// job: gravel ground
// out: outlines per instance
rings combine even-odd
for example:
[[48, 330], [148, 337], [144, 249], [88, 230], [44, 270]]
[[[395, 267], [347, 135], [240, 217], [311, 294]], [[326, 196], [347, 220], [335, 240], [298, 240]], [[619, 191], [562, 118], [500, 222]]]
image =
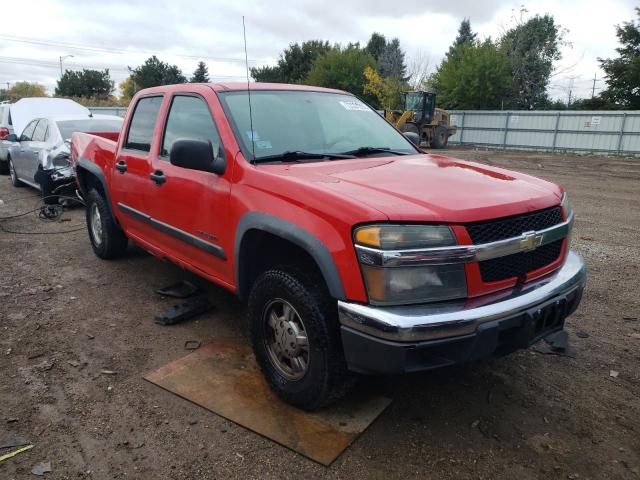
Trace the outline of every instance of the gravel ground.
[[[79, 231], [48, 235], [0, 234], [0, 440], [17, 436], [31, 440], [36, 447], [0, 464], [0, 479], [32, 478], [31, 470], [37, 463], [51, 461], [52, 471], [46, 478], [146, 479], [237, 478], [523, 478], [640, 478], [640, 311], [638, 277], [640, 270], [640, 159], [468, 150], [454, 150], [450, 154], [537, 175], [565, 185], [577, 215], [572, 245], [587, 259], [590, 277], [581, 307], [566, 323], [576, 358], [544, 355], [529, 349], [504, 358], [438, 371], [401, 377], [367, 378], [361, 386], [394, 398], [391, 407], [329, 468], [322, 467], [249, 431], [143, 381], [143, 374], [185, 354], [184, 341], [228, 337], [245, 338], [242, 305], [231, 295], [212, 285], [204, 285], [217, 308], [203, 317], [172, 327], [155, 326], [152, 316], [172, 303], [154, 294], [154, 289], [193, 276], [132, 246], [127, 258], [106, 263], [95, 258], [88, 242], [81, 208], [67, 213], [64, 222], [43, 223], [32, 214], [2, 223], [5, 229], [40, 232]], [[0, 177], [0, 217], [23, 212], [37, 206], [37, 193], [27, 188], [14, 189], [6, 177]]]

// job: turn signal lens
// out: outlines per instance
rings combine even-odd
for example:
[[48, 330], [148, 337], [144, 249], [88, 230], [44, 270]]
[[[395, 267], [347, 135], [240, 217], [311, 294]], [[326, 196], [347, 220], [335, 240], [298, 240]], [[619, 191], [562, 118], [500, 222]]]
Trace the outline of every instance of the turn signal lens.
[[380, 247], [380, 227], [363, 227], [356, 230], [355, 235], [355, 239], [356, 243], [363, 245], [375, 247]]

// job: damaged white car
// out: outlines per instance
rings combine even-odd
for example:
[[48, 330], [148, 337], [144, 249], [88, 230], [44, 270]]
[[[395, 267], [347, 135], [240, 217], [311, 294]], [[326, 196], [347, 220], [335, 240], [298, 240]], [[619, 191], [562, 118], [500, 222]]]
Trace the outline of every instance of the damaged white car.
[[69, 162], [70, 154], [69, 140], [73, 132], [93, 133], [104, 137], [117, 139], [122, 126], [122, 119], [116, 116], [104, 115], [93, 116], [89, 115], [54, 115], [32, 119], [24, 128], [19, 136], [11, 135], [9, 139], [12, 143], [8, 153], [9, 171], [12, 184], [17, 187], [25, 184], [41, 190], [45, 203], [57, 203], [60, 195], [73, 195], [75, 187], [72, 169]]

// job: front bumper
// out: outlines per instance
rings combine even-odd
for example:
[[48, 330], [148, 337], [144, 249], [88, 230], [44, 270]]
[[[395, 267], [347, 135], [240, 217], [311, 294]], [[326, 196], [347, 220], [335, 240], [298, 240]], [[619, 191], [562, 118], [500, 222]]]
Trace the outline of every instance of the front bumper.
[[521, 287], [464, 302], [449, 302], [436, 304], [389, 307], [377, 307], [339, 301], [338, 306], [344, 352], [350, 369], [366, 373], [395, 373], [429, 369], [495, 355], [505, 354], [519, 348], [525, 348], [551, 332], [563, 329], [565, 318], [577, 308], [586, 282], [586, 268], [581, 257], [570, 251], [565, 262], [559, 270], [548, 276]]

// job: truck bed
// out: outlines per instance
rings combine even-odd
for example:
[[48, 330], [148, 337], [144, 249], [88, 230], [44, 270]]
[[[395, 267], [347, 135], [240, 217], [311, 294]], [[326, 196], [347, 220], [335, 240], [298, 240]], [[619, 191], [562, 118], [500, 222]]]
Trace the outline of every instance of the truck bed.
[[72, 134], [71, 141], [71, 161], [75, 173], [77, 164], [80, 159], [94, 163], [99, 166], [102, 171], [106, 173], [111, 171], [115, 158], [119, 133], [83, 133], [77, 132]]

